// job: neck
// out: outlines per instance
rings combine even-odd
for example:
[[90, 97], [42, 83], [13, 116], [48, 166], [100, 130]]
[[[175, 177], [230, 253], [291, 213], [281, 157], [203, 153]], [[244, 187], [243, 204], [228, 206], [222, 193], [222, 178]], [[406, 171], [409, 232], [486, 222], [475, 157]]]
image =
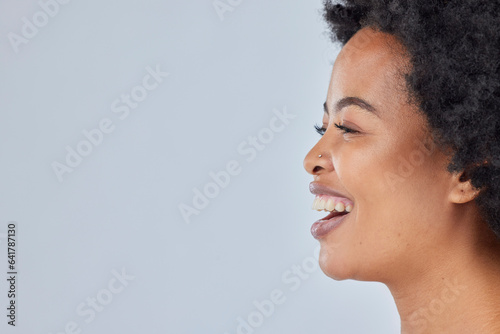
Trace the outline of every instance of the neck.
[[[387, 285], [393, 296], [401, 318], [401, 334], [468, 333], [500, 333], [500, 309], [499, 305], [500, 295], [500, 243], [494, 234], [483, 224], [479, 224], [480, 228], [472, 233], [464, 234], [463, 231], [457, 231], [455, 241], [449, 243], [445, 250], [441, 247], [428, 259], [433, 263], [427, 263], [425, 270], [413, 271], [411, 276], [407, 275]], [[466, 234], [468, 240], [458, 239]], [[471, 242], [471, 240], [481, 240], [481, 242]]]

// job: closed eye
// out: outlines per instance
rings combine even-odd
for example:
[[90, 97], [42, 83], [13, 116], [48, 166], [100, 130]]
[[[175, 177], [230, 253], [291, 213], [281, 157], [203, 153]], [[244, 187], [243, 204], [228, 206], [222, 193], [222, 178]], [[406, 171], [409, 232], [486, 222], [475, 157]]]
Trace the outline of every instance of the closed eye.
[[315, 126], [314, 124], [314, 127], [318, 133], [319, 134], [322, 136], [325, 134], [326, 130], [326, 128], [322, 127], [320, 127], [320, 126], [316, 124]]
[[358, 133], [358, 131], [352, 129], [335, 123], [334, 124], [338, 129], [344, 133]]
[[[360, 132], [339, 124], [334, 123], [335, 127], [336, 127], [345, 134], [346, 133], [356, 133]], [[314, 125], [315, 128], [318, 133], [322, 136], [324, 135], [327, 129], [323, 127], [317, 126], [319, 125]]]

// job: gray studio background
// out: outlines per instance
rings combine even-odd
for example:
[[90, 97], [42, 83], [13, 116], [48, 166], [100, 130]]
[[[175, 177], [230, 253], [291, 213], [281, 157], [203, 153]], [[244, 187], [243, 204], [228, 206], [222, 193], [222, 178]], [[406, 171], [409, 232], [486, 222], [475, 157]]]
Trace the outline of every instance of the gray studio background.
[[[378, 282], [335, 281], [326, 277], [316, 265], [314, 254], [318, 243], [308, 231], [313, 222], [325, 215], [310, 209], [314, 197], [307, 190], [312, 178], [303, 168], [303, 158], [319, 138], [312, 125], [321, 121], [331, 67], [339, 49], [331, 44], [320, 14], [321, 1], [200, 1], [109, 0], [105, 1], [3, 0], [0, 4], [0, 269], [1, 333], [114, 333], [267, 334], [398, 333], [400, 320], [388, 289]], [[7, 326], [7, 223], [17, 221], [17, 327]], [[179, 208], [182, 203], [192, 207], [196, 189], [202, 191], [215, 174], [237, 163], [240, 171], [218, 190], [212, 187], [209, 203], [186, 223]], [[274, 116], [285, 112], [293, 116], [278, 132], [268, 130]], [[69, 151], [79, 149], [87, 155], [72, 159], [73, 169], [65, 162]], [[267, 142], [251, 153], [250, 137], [260, 136]], [[120, 98], [133, 94], [139, 101], [129, 108]], [[94, 133], [94, 143], [89, 148], [85, 133]], [[103, 122], [108, 133], [96, 134]]]

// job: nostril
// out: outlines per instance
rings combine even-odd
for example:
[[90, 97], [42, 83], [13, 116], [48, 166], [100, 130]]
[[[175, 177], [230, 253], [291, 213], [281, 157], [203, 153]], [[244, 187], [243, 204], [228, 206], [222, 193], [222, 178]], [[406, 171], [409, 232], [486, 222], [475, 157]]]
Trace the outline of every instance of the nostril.
[[322, 167], [320, 166], [315, 166], [313, 170], [313, 173], [317, 173], [318, 171], [322, 169]]

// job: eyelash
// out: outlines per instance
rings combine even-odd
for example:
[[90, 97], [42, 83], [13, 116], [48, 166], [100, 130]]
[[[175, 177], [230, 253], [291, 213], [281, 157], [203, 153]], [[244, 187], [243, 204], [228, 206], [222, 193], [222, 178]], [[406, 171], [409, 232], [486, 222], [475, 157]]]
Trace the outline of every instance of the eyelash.
[[[358, 131], [350, 129], [350, 128], [343, 126], [339, 124], [334, 123], [335, 128], [336, 127], [345, 134], [348, 133], [357, 133]], [[314, 127], [318, 133], [322, 136], [325, 134], [326, 130], [327, 129], [316, 124]]]

